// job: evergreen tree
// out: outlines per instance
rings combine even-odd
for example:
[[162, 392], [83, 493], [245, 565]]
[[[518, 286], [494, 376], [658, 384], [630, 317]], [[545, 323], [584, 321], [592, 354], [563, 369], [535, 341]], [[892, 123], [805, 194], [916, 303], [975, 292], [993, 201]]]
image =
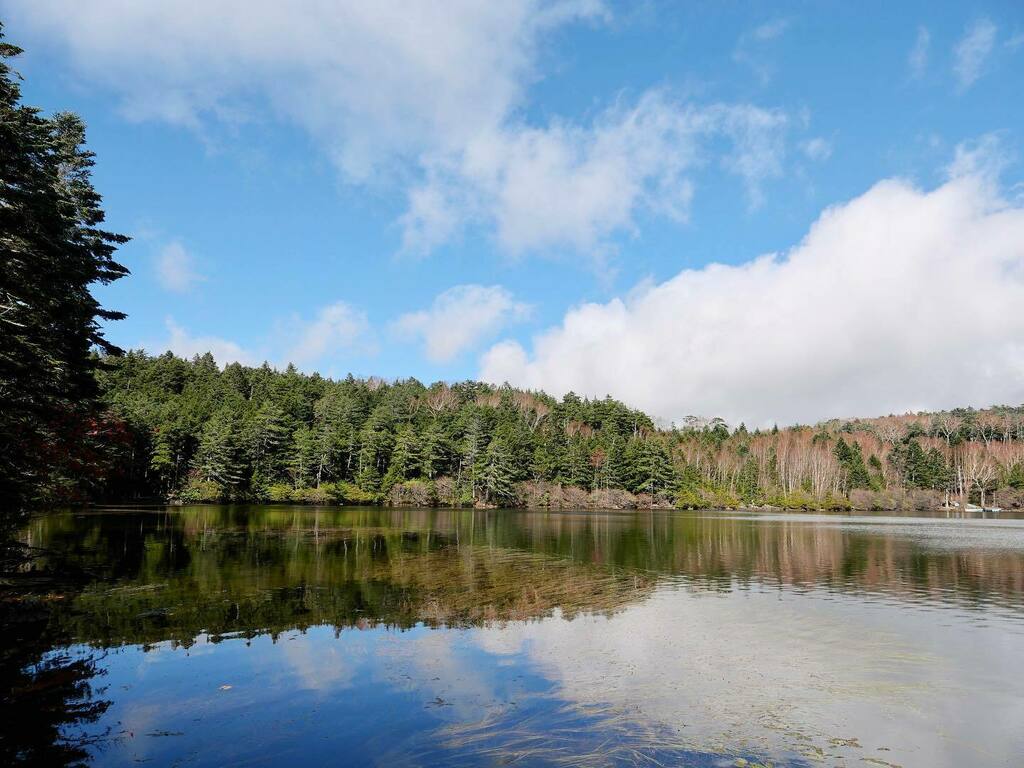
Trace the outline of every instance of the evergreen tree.
[[165, 433], [161, 433], [157, 437], [149, 467], [160, 479], [161, 490], [166, 494], [173, 484], [174, 478], [175, 462], [173, 449], [170, 441]]
[[514, 476], [515, 472], [507, 446], [500, 438], [495, 438], [488, 446], [484, 455], [481, 476], [482, 483], [485, 490], [485, 500], [489, 502], [493, 501], [500, 503], [509, 501], [515, 498]]
[[419, 447], [414, 430], [408, 426], [404, 426], [398, 430], [391, 455], [387, 472], [383, 480], [383, 487], [385, 491], [395, 485], [411, 477], [418, 472], [420, 462]]
[[626, 442], [625, 438], [619, 435], [613, 434], [608, 443], [604, 474], [606, 487], [611, 488], [624, 488], [629, 474], [626, 461], [625, 446]]
[[448, 455], [448, 443], [443, 432], [436, 421], [432, 421], [424, 430], [420, 439], [420, 444], [422, 448], [421, 464], [423, 474], [427, 479], [432, 479], [445, 469]]
[[871, 479], [864, 462], [860, 445], [856, 443], [849, 444], [840, 435], [833, 450], [838, 462], [845, 472], [847, 488], [871, 488]]
[[485, 438], [480, 417], [475, 412], [470, 415], [462, 443], [462, 447], [460, 467], [460, 480], [469, 483], [471, 498], [476, 498], [477, 485], [480, 474], [481, 464], [484, 454], [483, 446]]
[[282, 453], [287, 443], [288, 433], [284, 411], [273, 401], [265, 400], [249, 419], [243, 431], [241, 439], [244, 453], [249, 462], [251, 483], [254, 489], [261, 489], [278, 479], [282, 461]]
[[241, 466], [235, 420], [230, 410], [222, 409], [216, 413], [203, 429], [194, 460], [193, 466], [202, 481], [215, 483], [221, 491], [222, 496], [229, 496], [242, 480]]
[[92, 431], [99, 416], [95, 406], [97, 358], [90, 352], [94, 346], [110, 352], [118, 351], [103, 338], [100, 321], [120, 319], [124, 315], [103, 308], [90, 291], [93, 285], [110, 283], [128, 273], [114, 258], [115, 248], [128, 239], [102, 229], [105, 214], [91, 180], [93, 154], [84, 149], [85, 128], [80, 118], [64, 112], [45, 119], [38, 109], [22, 105], [18, 78], [8, 61], [22, 50], [3, 41], [3, 32], [0, 28], [0, 288], [0, 515], [21, 509], [33, 499], [46, 495], [49, 478], [58, 475], [88, 477], [89, 468], [82, 466], [85, 446], [75, 437]]
[[563, 477], [565, 483], [570, 485], [589, 489], [591, 485], [593, 472], [590, 462], [590, 453], [587, 440], [578, 434], [569, 440], [564, 464]]
[[630, 466], [630, 489], [635, 493], [647, 493], [653, 495], [670, 487], [673, 481], [673, 473], [670, 457], [662, 444], [656, 440], [639, 438], [631, 441], [627, 449], [627, 460]]
[[298, 489], [312, 487], [315, 483], [315, 472], [317, 465], [317, 444], [314, 433], [308, 426], [302, 425], [294, 433], [289, 465], [294, 487]]

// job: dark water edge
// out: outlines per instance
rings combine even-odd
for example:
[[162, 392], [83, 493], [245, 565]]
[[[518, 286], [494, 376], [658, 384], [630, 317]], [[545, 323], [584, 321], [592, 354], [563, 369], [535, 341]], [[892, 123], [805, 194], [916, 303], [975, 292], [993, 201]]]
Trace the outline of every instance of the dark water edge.
[[[552, 512], [489, 510], [208, 506], [184, 508], [78, 510], [35, 517], [24, 530], [23, 541], [45, 554], [3, 589], [4, 692], [0, 761], [45, 764], [290, 764], [297, 761], [424, 765], [631, 765], [836, 764], [953, 765], [969, 756], [975, 765], [1008, 765], [1024, 741], [997, 726], [1020, 712], [1024, 686], [1012, 649], [1024, 647], [1024, 521], [1012, 514], [989, 516], [639, 512]], [[962, 724], [941, 721], [962, 696], [973, 703]]]

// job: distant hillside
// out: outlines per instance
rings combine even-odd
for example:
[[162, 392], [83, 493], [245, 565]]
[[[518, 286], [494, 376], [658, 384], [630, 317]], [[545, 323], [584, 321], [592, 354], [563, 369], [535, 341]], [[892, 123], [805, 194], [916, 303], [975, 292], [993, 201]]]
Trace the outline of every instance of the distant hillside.
[[839, 421], [760, 432], [712, 419], [688, 419], [682, 427], [657, 431], [650, 417], [611, 398], [592, 400], [570, 394], [559, 400], [544, 394], [474, 382], [454, 384], [347, 378], [338, 382], [313, 375], [231, 364], [221, 371], [209, 354], [186, 361], [169, 353], [156, 357], [136, 352], [106, 359], [98, 376], [108, 417], [91, 438], [101, 444], [89, 497], [123, 500], [166, 499], [187, 502], [220, 501], [579, 507], [729, 507], [770, 505], [787, 508], [930, 508], [954, 502], [1019, 506], [1024, 498], [1024, 408], [998, 408]]

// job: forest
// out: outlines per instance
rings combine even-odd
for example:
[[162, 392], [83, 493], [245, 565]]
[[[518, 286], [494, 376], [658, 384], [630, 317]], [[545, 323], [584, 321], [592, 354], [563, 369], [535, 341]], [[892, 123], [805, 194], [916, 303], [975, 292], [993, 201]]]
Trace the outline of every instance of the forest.
[[460, 506], [591, 507], [595, 508], [768, 506], [797, 509], [876, 509], [933, 508], [959, 503], [1016, 507], [1024, 501], [1024, 408], [967, 409], [756, 431], [715, 419], [687, 418], [683, 424], [658, 429], [651, 417], [609, 397], [593, 400], [570, 393], [559, 400], [542, 393], [476, 382], [423, 384], [416, 380], [347, 379], [336, 381], [287, 369], [230, 365], [220, 369], [210, 354], [184, 360], [169, 353], [158, 356], [136, 351], [97, 359], [97, 376], [105, 417], [95, 432], [103, 435], [102, 458], [88, 496], [119, 501], [361, 503]]

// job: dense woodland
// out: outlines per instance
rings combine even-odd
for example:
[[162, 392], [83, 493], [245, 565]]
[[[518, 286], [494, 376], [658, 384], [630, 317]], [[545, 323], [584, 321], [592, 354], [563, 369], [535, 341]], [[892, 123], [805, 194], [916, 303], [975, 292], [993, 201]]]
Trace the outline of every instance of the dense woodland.
[[1024, 495], [1024, 408], [971, 409], [759, 431], [695, 417], [669, 429], [656, 429], [650, 417], [613, 399], [589, 400], [570, 393], [559, 401], [545, 394], [472, 382], [424, 385], [414, 379], [392, 382], [376, 379], [335, 381], [295, 371], [232, 364], [221, 370], [209, 354], [186, 361], [168, 353], [154, 358], [140, 351], [101, 359], [98, 375], [107, 416], [101, 429], [107, 436], [109, 469], [97, 473], [94, 494], [119, 499], [167, 499], [185, 502], [224, 501], [591, 507], [677, 506], [696, 507], [778, 506], [788, 508], [930, 508], [957, 502], [1018, 506]]

